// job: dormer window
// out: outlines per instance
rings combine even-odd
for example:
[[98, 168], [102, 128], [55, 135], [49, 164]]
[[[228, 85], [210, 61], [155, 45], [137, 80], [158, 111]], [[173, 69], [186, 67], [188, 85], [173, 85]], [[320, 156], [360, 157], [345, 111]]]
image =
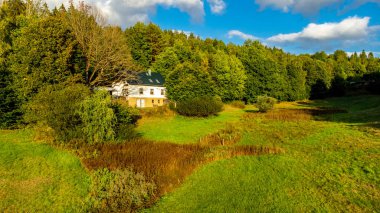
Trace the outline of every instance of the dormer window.
[[148, 79], [150, 83], [153, 83], [153, 80], [152, 79]]
[[159, 83], [161, 82], [157, 79], [155, 79], [157, 83]]

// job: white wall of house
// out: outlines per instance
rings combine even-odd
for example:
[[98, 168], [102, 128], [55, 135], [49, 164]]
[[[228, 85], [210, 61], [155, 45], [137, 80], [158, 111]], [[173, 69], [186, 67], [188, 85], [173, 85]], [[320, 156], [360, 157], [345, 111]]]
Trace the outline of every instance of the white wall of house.
[[129, 94], [128, 97], [134, 98], [132, 97], [141, 98], [165, 98], [166, 96], [166, 94], [165, 87], [151, 86], [132, 85], [130, 85], [129, 84], [128, 89]]
[[[121, 83], [115, 83], [113, 86], [113, 90], [114, 88], [112, 95], [118, 97], [122, 96], [126, 96], [126, 95], [131, 98], [166, 98], [166, 92], [165, 87], [153, 86], [132, 85], [128, 85], [124, 83], [120, 82]], [[128, 90], [127, 94], [124, 93], [127, 92], [122, 90], [124, 90]]]

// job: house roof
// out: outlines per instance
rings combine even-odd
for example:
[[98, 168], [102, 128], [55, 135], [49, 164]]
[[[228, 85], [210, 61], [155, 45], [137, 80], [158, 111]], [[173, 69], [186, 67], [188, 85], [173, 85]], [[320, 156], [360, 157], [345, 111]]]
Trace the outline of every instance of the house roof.
[[131, 80], [127, 82], [131, 85], [135, 85], [154, 86], [163, 86], [165, 82], [165, 80], [161, 74], [156, 72], [151, 72], [147, 71], [149, 72], [143, 72], [138, 74], [137, 79], [138, 80]]

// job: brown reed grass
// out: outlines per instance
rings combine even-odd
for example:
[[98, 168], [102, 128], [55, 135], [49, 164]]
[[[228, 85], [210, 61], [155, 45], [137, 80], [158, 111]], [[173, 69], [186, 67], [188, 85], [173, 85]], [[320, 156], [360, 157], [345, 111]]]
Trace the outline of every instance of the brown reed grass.
[[180, 185], [198, 166], [217, 160], [231, 158], [237, 156], [257, 155], [268, 154], [274, 154], [284, 152], [277, 148], [260, 147], [252, 146], [228, 146], [210, 145], [211, 143], [207, 145], [195, 144], [180, 145], [171, 143], [157, 143], [141, 139], [138, 139], [133, 141], [122, 144], [107, 144], [82, 147], [82, 163], [90, 170], [94, 170], [102, 168], [107, 168], [111, 170], [129, 168], [144, 175], [149, 180], [153, 181], [157, 186], [156, 197], [152, 198], [152, 203], [161, 196], [169, 192]]
[[340, 113], [347, 113], [347, 110], [337, 108], [333, 108], [321, 107], [320, 108], [306, 109], [279, 109], [270, 111], [266, 113], [249, 113], [245, 114], [244, 118], [264, 118], [269, 120], [288, 121], [303, 121], [312, 120], [314, 117], [319, 116], [330, 115]]

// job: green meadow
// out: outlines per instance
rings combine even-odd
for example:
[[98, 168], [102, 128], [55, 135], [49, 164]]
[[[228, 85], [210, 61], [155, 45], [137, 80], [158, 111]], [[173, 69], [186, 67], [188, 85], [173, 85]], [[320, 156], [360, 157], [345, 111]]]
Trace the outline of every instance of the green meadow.
[[76, 156], [65, 151], [62, 151], [45, 144], [34, 142], [32, 131], [25, 130], [8, 131], [4, 130], [0, 132], [0, 212], [78, 212], [82, 208], [89, 189], [90, 181], [87, 173]]
[[379, 127], [380, 115], [380, 97], [372, 96], [361, 96], [329, 99], [325, 101], [321, 101], [298, 104], [287, 104], [285, 108], [297, 109], [322, 107], [341, 108], [347, 110], [347, 113], [335, 113], [310, 117], [306, 116], [287, 116], [281, 113], [281, 109], [277, 109], [280, 116], [267, 117], [253, 112], [247, 116], [243, 116], [239, 123], [243, 136], [239, 143], [234, 146], [249, 145], [259, 145], [280, 147], [284, 149], [286, 153], [269, 156], [252, 157], [247, 156], [213, 162], [200, 168], [189, 177], [181, 187], [161, 199], [159, 203], [150, 210], [154, 212], [303, 212], [307, 211], [328, 212], [377, 212], [380, 208], [380, 131]]
[[[168, 142], [179, 145], [196, 144], [202, 139], [231, 125], [240, 137], [236, 143], [225, 145], [229, 148], [250, 146], [279, 148], [283, 152], [269, 155], [249, 156], [239, 156], [211, 161], [206, 161], [202, 165], [196, 166], [192, 173], [178, 186], [160, 198], [151, 208], [142, 210], [148, 212], [378, 212], [380, 207], [380, 96], [352, 96], [315, 101], [278, 104], [274, 110], [267, 113], [258, 113], [254, 107], [249, 106], [245, 109], [238, 109], [227, 105], [220, 115], [209, 118], [187, 118], [176, 115], [169, 115], [162, 117], [144, 117], [137, 128], [142, 138], [157, 143]], [[0, 210], [34, 212], [49, 209], [59, 212], [81, 211], [88, 193], [90, 182], [87, 170], [82, 165], [78, 157], [68, 152], [43, 143], [33, 141], [33, 132], [29, 130], [0, 131]], [[163, 144], [162, 151], [172, 146]], [[182, 148], [177, 146], [178, 151], [177, 155]], [[190, 155], [190, 151], [182, 152]]]

